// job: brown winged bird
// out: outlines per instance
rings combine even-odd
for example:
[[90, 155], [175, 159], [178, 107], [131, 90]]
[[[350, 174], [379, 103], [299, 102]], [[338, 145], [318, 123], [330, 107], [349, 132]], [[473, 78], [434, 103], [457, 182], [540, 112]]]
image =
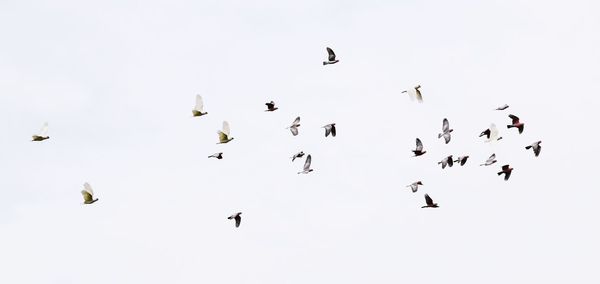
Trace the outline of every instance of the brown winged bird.
[[505, 174], [504, 179], [506, 181], [508, 180], [512, 172], [513, 168], [512, 167], [511, 169], [509, 165], [505, 165], [503, 166], [501, 171], [497, 173], [498, 175]]
[[524, 123], [520, 122], [519, 118], [517, 116], [510, 114], [509, 115], [509, 116], [512, 120], [512, 124], [508, 125], [507, 124], [507, 128], [518, 128], [519, 134], [520, 134], [523, 132], [524, 128]]
[[331, 48], [327, 47], [328, 57], [328, 61], [323, 61], [323, 65], [334, 64], [339, 62], [339, 60], [336, 60], [336, 56], [334, 52]]
[[426, 205], [421, 207], [422, 208], [435, 208], [439, 207], [437, 203], [434, 203], [431, 197], [427, 194], [425, 194], [425, 197]]
[[32, 141], [42, 141], [50, 138], [47, 136], [48, 128], [48, 124], [46, 121], [43, 126], [39, 133], [35, 135], [32, 135]]
[[537, 141], [530, 145], [525, 147], [525, 149], [528, 149], [533, 148], [533, 150], [536, 158], [537, 157], [538, 157], [540, 153], [541, 149], [541, 145], [540, 145], [542, 141]]
[[413, 157], [420, 156], [426, 153], [426, 151], [423, 151], [423, 144], [419, 138], [416, 138], [416, 149], [411, 151], [416, 155]]
[[241, 216], [239, 216], [243, 213], [242, 212], [238, 212], [228, 217], [229, 220], [234, 219], [235, 221], [235, 226], [236, 228], [240, 226], [241, 220]]
[[84, 183], [84, 188], [81, 192], [82, 195], [84, 199], [84, 204], [91, 204], [99, 200], [97, 199], [99, 198], [94, 198], [94, 193], [92, 188], [88, 182]]

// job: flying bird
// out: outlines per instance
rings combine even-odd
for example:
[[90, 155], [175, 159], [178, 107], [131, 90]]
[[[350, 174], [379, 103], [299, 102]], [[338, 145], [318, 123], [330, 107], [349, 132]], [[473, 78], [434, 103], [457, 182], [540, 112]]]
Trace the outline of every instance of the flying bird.
[[501, 110], [499, 111], [507, 109], [509, 106], [508, 104], [505, 104], [495, 109], [496, 110]]
[[336, 56], [334, 52], [331, 48], [327, 47], [328, 57], [328, 61], [323, 61], [323, 65], [334, 64], [339, 62], [339, 60], [336, 60]]
[[512, 120], [512, 124], [508, 125], [507, 124], [507, 128], [518, 128], [519, 134], [520, 134], [523, 132], [524, 128], [524, 123], [520, 122], [519, 118], [517, 116], [510, 114], [509, 115], [509, 116]]
[[32, 135], [32, 141], [42, 141], [50, 138], [47, 136], [48, 128], [48, 124], [46, 121], [40, 131], [37, 135]]
[[204, 112], [203, 108], [204, 108], [203, 100], [201, 96], [200, 95], [196, 95], [196, 104], [193, 110], [192, 109], [193, 117], [196, 117], [208, 114], [206, 113], [208, 112]]
[[322, 127], [325, 128], [325, 137], [329, 136], [330, 133], [334, 138], [336, 136], [336, 132], [335, 123], [331, 123], [326, 125]]
[[421, 86], [419, 85], [418, 85], [413, 88], [408, 90], [401, 91], [403, 92], [401, 93], [408, 93], [409, 96], [412, 101], [416, 100], [415, 99], [420, 103], [424, 102], [423, 101], [422, 95], [420, 91]]
[[298, 128], [300, 125], [300, 117], [298, 116], [293, 122], [291, 126], [287, 127], [287, 129], [291, 129], [290, 130], [294, 137], [298, 135]]
[[83, 194], [84, 204], [91, 204], [99, 200], [97, 199], [99, 198], [94, 198], [94, 193], [92, 188], [88, 182], [84, 183], [84, 188], [81, 192], [82, 196]]
[[208, 158], [215, 158], [219, 159], [219, 160], [223, 158], [222, 154], [224, 153], [222, 152], [218, 152], [220, 153], [211, 154], [213, 155], [208, 156]]
[[459, 156], [454, 162], [458, 163], [461, 165], [459, 166], [464, 166], [464, 164], [468, 161], [466, 160], [470, 157], [468, 156]]
[[238, 212], [228, 217], [229, 220], [234, 219], [235, 221], [235, 226], [236, 228], [240, 226], [241, 220], [241, 216], [242, 212]]
[[310, 168], [311, 164], [311, 155], [309, 154], [306, 159], [305, 162], [303, 169], [303, 171], [297, 173], [300, 174], [307, 174], [313, 171], [314, 170]]
[[442, 165], [442, 169], [443, 169], [447, 166], [452, 167], [453, 165], [453, 160], [452, 155], [449, 156], [443, 159], [439, 162], [437, 163]]
[[504, 179], [506, 181], [508, 180], [512, 172], [513, 168], [509, 168], [511, 167], [508, 165], [503, 165], [501, 171], [497, 173], [498, 175], [505, 174]]
[[418, 138], [416, 138], [416, 149], [411, 151], [416, 155], [413, 157], [420, 156], [426, 153], [426, 151], [423, 151], [423, 145], [420, 139]]
[[537, 141], [530, 145], [525, 147], [525, 149], [528, 149], [533, 148], [533, 150], [536, 158], [537, 157], [538, 157], [540, 153], [541, 149], [541, 145], [540, 145], [542, 141]]
[[295, 154], [291, 157], [292, 161], [293, 162], [296, 158], [300, 158], [304, 156], [306, 154], [302, 151], [299, 152]]
[[419, 185], [423, 185], [424, 184], [420, 181], [416, 181], [418, 182], [415, 182], [407, 186], [408, 187], [412, 190], [413, 194], [415, 192], [417, 192]]
[[480, 164], [480, 166], [489, 166], [497, 162], [495, 153], [493, 153], [486, 161], [484, 164]]
[[449, 123], [447, 119], [445, 118], [444, 117], [443, 122], [442, 133], [440, 133], [438, 134], [438, 138], [444, 137], [445, 141], [445, 144], [447, 144], [450, 142], [451, 138], [451, 134], [450, 133], [454, 130], [449, 128]]
[[223, 121], [223, 125], [222, 130], [217, 132], [219, 136], [219, 142], [216, 144], [224, 144], [229, 142], [235, 138], [231, 137], [230, 136], [230, 129], [229, 124], [227, 121]]
[[425, 194], [425, 197], [426, 205], [421, 207], [422, 208], [437, 208], [438, 206], [438, 204], [433, 202], [432, 198], [427, 194]]
[[264, 104], [267, 106], [267, 110], [264, 111], [271, 112], [272, 112], [278, 109], [275, 105], [274, 101], [270, 101], [270, 102]]
[[495, 124], [493, 123], [492, 123], [489, 128], [480, 133], [479, 137], [486, 136], [487, 140], [484, 142], [492, 142], [497, 141], [502, 139], [503, 138], [499, 136], [499, 132]]

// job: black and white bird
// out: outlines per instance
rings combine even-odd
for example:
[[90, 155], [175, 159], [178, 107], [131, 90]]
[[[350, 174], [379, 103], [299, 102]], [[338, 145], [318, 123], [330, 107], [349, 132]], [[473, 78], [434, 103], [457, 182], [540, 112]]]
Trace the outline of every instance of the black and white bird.
[[49, 137], [47, 134], [48, 130], [48, 122], [44, 123], [39, 133], [35, 135], [32, 135], [32, 141], [42, 141], [50, 138]]
[[453, 165], [453, 160], [452, 155], [449, 156], [443, 159], [439, 162], [437, 163], [442, 165], [442, 169], [443, 169], [447, 166], [452, 167]]
[[480, 133], [479, 137], [485, 136], [488, 139], [484, 142], [494, 142], [502, 139], [503, 138], [499, 136], [499, 132], [495, 124], [493, 123], [492, 123], [489, 128]]
[[421, 207], [422, 208], [435, 208], [439, 207], [437, 203], [434, 203], [431, 197], [427, 194], [425, 194], [425, 197], [426, 205]]
[[218, 131], [217, 132], [219, 136], [219, 142], [216, 144], [224, 144], [229, 142], [235, 138], [231, 137], [230, 136], [230, 127], [228, 122], [227, 121], [223, 121], [223, 123], [222, 130]]
[[303, 167], [303, 171], [297, 173], [300, 174], [307, 174], [313, 171], [314, 170], [310, 168], [311, 164], [311, 155], [309, 154], [306, 159]]
[[542, 141], [537, 141], [526, 147], [524, 148], [527, 149], [527, 150], [533, 148], [533, 151], [535, 155], [535, 157], [538, 157], [541, 151], [541, 145]]
[[196, 104], [193, 110], [192, 111], [193, 117], [195, 117], [202, 116], [207, 114], [207, 112], [204, 112], [203, 108], [204, 108], [203, 100], [201, 96], [200, 95], [196, 95]]
[[213, 155], [208, 156], [208, 158], [215, 158], [219, 159], [219, 160], [223, 158], [222, 154], [224, 153], [222, 152], [218, 152], [220, 153], [211, 154]]
[[415, 99], [420, 103], [424, 102], [423, 101], [422, 95], [420, 91], [421, 85], [418, 85], [413, 88], [408, 90], [401, 91], [403, 92], [401, 93], [407, 93], [412, 101], [416, 100]]
[[275, 105], [274, 101], [270, 101], [270, 102], [264, 104], [267, 106], [267, 110], [264, 111], [268, 112], [272, 112], [278, 109], [278, 107], [275, 107]]
[[508, 104], [505, 104], [501, 106], [495, 109], [495, 110], [499, 110], [499, 111], [507, 109], [509, 106]]
[[423, 185], [424, 184], [420, 181], [416, 181], [418, 182], [415, 182], [407, 186], [408, 187], [410, 188], [413, 193], [417, 192], [419, 185]]
[[293, 122], [291, 126], [287, 127], [287, 129], [291, 129], [290, 130], [294, 137], [298, 135], [298, 128], [300, 125], [300, 117], [298, 116]]
[[334, 52], [331, 48], [327, 47], [326, 49], [328, 53], [328, 61], [323, 61], [323, 65], [325, 65], [334, 64], [339, 62], [340, 61], [336, 59], [336, 56]]
[[299, 152], [295, 154], [291, 157], [292, 161], [293, 162], [296, 158], [300, 158], [304, 156], [306, 154], [302, 151]]
[[97, 199], [99, 198], [94, 198], [94, 193], [92, 188], [90, 184], [86, 182], [85, 184], [84, 182], [84, 188], [81, 192], [82, 195], [84, 200], [84, 204], [91, 204], [99, 200]]
[[497, 162], [495, 153], [493, 153], [485, 162], [485, 163], [479, 165], [482, 166], [489, 166]]
[[498, 175], [505, 174], [504, 179], [506, 181], [510, 178], [513, 168], [512, 168], [508, 165], [503, 165], [501, 171], [497, 173]]
[[419, 138], [416, 138], [416, 149], [411, 151], [416, 155], [414, 157], [420, 156], [426, 153], [426, 151], [423, 151], [423, 144]]
[[325, 130], [325, 137], [327, 137], [331, 134], [334, 138], [336, 135], [336, 130], [335, 123], [331, 123], [324, 126], [323, 127]]
[[240, 226], [241, 220], [241, 216], [242, 212], [238, 212], [228, 217], [227, 219], [231, 220], [231, 219], [235, 220], [235, 226], [236, 228]]
[[459, 156], [454, 162], [458, 163], [459, 164], [461, 165], [459, 166], [464, 166], [464, 164], [468, 161], [466, 160], [470, 157], [468, 156]]
[[438, 134], [438, 138], [444, 137], [445, 143], [446, 144], [448, 144], [450, 142], [451, 138], [451, 134], [450, 133], [454, 130], [449, 128], [449, 121], [445, 118], [444, 117], [443, 122], [442, 133], [440, 133]]

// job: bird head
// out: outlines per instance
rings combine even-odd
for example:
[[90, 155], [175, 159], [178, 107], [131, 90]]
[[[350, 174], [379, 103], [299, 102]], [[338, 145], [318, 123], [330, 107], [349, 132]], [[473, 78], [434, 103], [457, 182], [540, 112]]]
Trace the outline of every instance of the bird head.
[[422, 185], [424, 184], [420, 181], [418, 181], [417, 183], [418, 185]]

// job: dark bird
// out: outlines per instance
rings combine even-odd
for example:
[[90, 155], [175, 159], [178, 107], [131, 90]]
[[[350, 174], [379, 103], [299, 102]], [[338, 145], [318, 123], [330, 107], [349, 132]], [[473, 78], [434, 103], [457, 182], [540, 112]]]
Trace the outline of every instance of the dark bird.
[[241, 220], [241, 216], [242, 212], [238, 212], [228, 217], [229, 220], [234, 219], [235, 221], [235, 226], [236, 228], [240, 226]]
[[425, 194], [425, 197], [426, 205], [421, 207], [422, 208], [437, 208], [438, 206], [438, 204], [433, 202], [432, 198], [427, 194]]
[[470, 157], [468, 156], [459, 156], [454, 162], [458, 163], [461, 165], [459, 166], [464, 166], [464, 164], [468, 161], [466, 160]]
[[297, 153], [291, 157], [292, 161], [293, 162], [296, 158], [300, 158], [304, 156], [306, 154], [302, 151], [301, 151]]
[[407, 186], [408, 187], [412, 190], [413, 194], [415, 192], [417, 192], [419, 185], [423, 185], [424, 184], [420, 181], [416, 181], [418, 182], [415, 182]]
[[512, 120], [512, 124], [508, 125], [507, 124], [507, 128], [518, 128], [519, 134], [520, 134], [523, 132], [524, 128], [524, 123], [520, 122], [519, 118], [517, 116], [510, 114], [509, 115], [509, 116]]
[[339, 60], [336, 60], [336, 56], [334, 52], [331, 48], [327, 47], [328, 57], [328, 61], [324, 61], [323, 64], [323, 65], [334, 64], [339, 62]]
[[450, 133], [454, 130], [449, 128], [449, 123], [447, 119], [445, 118], [444, 117], [443, 122], [442, 133], [440, 133], [438, 134], [438, 138], [444, 137], [445, 141], [446, 145], [447, 144], [450, 142], [451, 138], [451, 134]]
[[452, 155], [449, 156], [443, 159], [439, 162], [437, 163], [442, 165], [442, 169], [443, 169], [447, 166], [452, 167], [453, 165], [453, 160]]
[[47, 136], [48, 128], [48, 124], [46, 121], [43, 126], [39, 133], [40, 134], [32, 135], [32, 141], [42, 141], [50, 138]]
[[495, 124], [492, 123], [489, 128], [480, 133], [479, 137], [486, 136], [487, 140], [484, 142], [492, 142], [497, 141], [502, 139], [502, 137], [499, 137], [499, 132]]
[[407, 93], [412, 101], [416, 100], [415, 99], [420, 103], [424, 102], [423, 101], [422, 95], [420, 91], [421, 86], [419, 85], [418, 85], [413, 88], [408, 90], [401, 91], [403, 92], [401, 93]]
[[525, 149], [528, 149], [533, 148], [533, 150], [536, 158], [537, 157], [538, 157], [540, 153], [541, 149], [541, 145], [540, 145], [542, 141], [537, 141], [530, 145], [525, 147]]
[[495, 153], [493, 154], [488, 158], [484, 164], [480, 164], [480, 166], [489, 166], [497, 162]]
[[506, 104], [503, 105], [495, 109], [496, 110], [504, 110], [508, 108], [510, 106]]
[[222, 154], [224, 153], [222, 152], [218, 152], [220, 153], [211, 154], [213, 155], [208, 156], [208, 158], [214, 158], [221, 159], [223, 158]]
[[264, 104], [267, 106], [267, 110], [264, 111], [271, 112], [272, 112], [278, 109], [275, 105], [274, 101], [270, 101], [270, 102]]
[[336, 130], [335, 123], [331, 123], [326, 125], [322, 127], [325, 128], [325, 137], [329, 136], [330, 133], [334, 138], [336, 135]]
[[504, 179], [506, 181], [508, 180], [512, 172], [513, 168], [512, 167], [511, 169], [509, 165], [505, 165], [503, 166], [501, 171], [497, 173], [498, 175], [505, 174]]
[[426, 153], [426, 151], [423, 151], [423, 145], [420, 139], [418, 138], [416, 138], [416, 149], [411, 151], [416, 155], [413, 157], [420, 156]]
[[303, 167], [303, 171], [297, 173], [300, 174], [307, 174], [313, 171], [314, 170], [310, 168], [311, 162], [311, 155], [309, 154], [306, 159]]
[[298, 135], [298, 128], [300, 125], [300, 117], [297, 117], [293, 122], [291, 126], [286, 128], [290, 130], [294, 137]]

